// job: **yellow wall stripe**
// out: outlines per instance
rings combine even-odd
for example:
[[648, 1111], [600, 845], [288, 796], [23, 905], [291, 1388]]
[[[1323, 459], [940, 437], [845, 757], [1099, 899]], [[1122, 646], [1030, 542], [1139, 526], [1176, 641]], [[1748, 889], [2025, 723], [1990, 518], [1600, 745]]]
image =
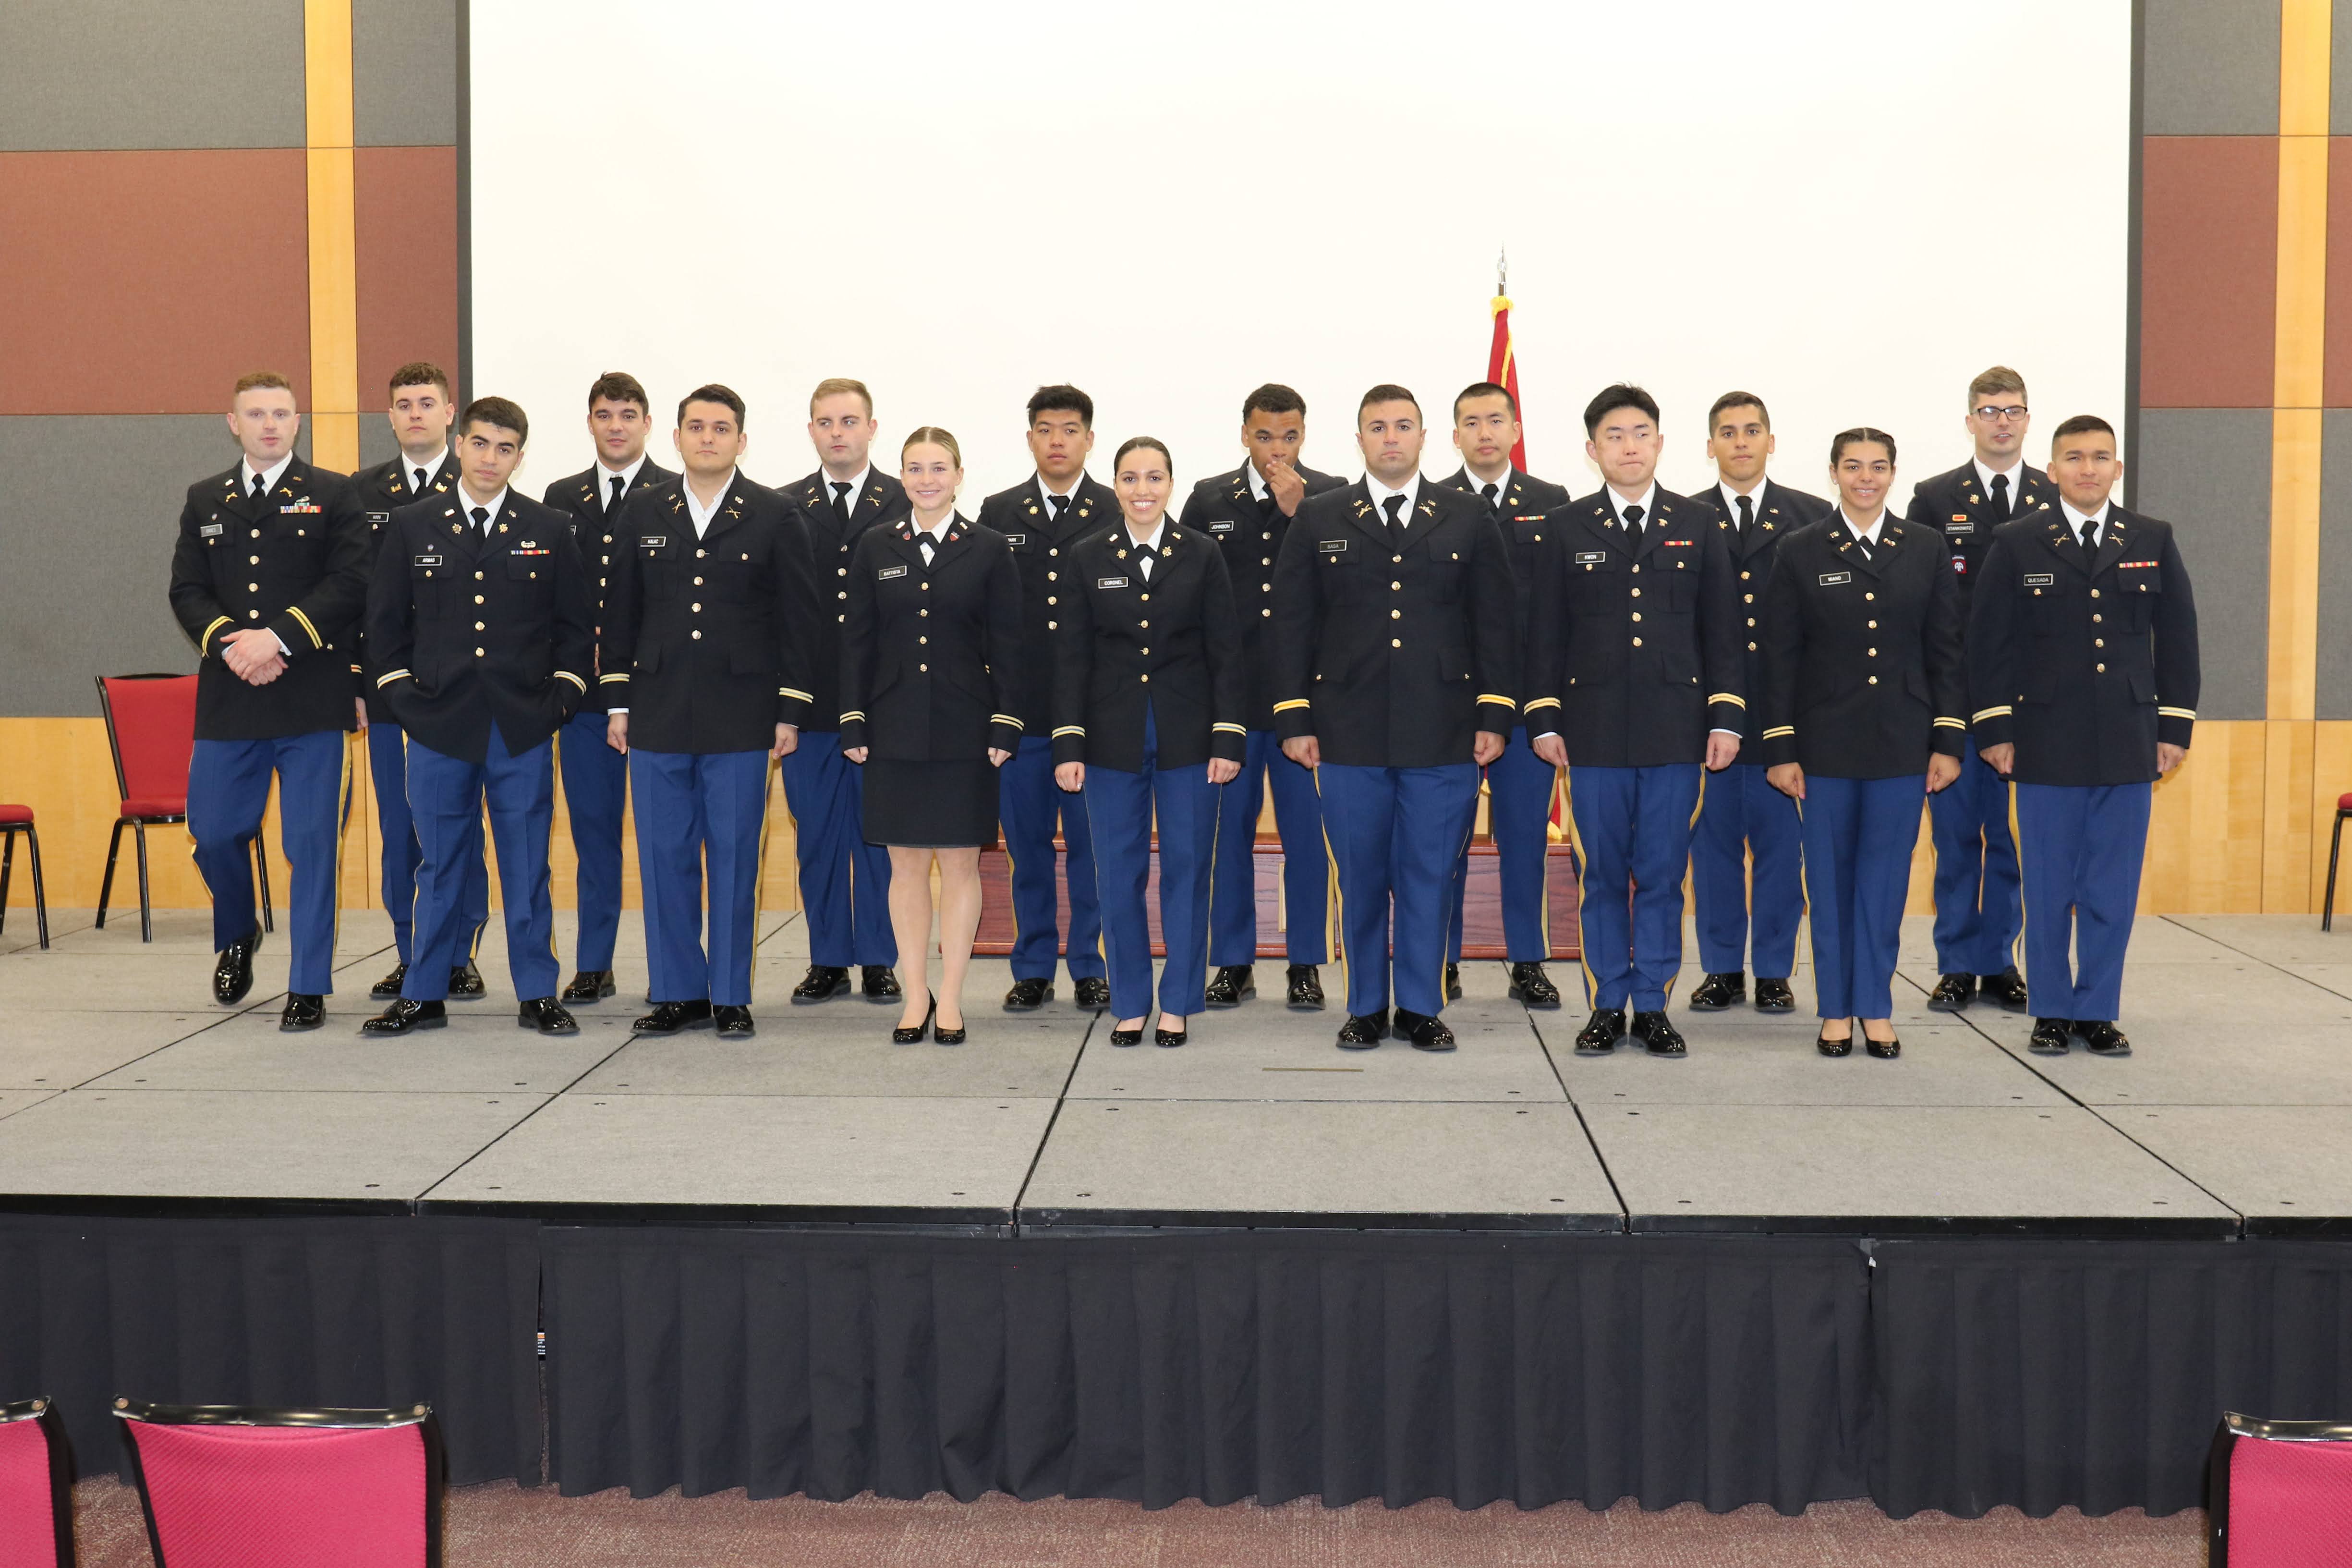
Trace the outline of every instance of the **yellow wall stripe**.
[[353, 86], [352, 0], [305, 0], [305, 84], [308, 176], [308, 243], [310, 300], [311, 459], [323, 468], [348, 472], [359, 466]]

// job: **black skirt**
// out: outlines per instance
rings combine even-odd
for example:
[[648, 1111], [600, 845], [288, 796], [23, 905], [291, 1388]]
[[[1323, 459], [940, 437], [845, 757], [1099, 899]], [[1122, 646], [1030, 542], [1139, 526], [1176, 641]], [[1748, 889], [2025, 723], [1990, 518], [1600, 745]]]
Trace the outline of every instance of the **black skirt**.
[[884, 846], [933, 848], [994, 847], [999, 837], [999, 770], [984, 757], [971, 761], [909, 761], [870, 756], [862, 766], [863, 828], [866, 842]]

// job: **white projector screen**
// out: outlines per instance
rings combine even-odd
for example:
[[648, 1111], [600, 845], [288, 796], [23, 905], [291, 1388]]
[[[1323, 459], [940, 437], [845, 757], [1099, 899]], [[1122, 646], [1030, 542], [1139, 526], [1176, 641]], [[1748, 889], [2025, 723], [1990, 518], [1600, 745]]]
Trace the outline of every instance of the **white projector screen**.
[[878, 465], [894, 472], [899, 438], [921, 423], [953, 430], [967, 458], [961, 510], [1028, 473], [1023, 404], [1039, 384], [1074, 382], [1097, 400], [1096, 477], [1128, 435], [1161, 437], [1184, 482], [1237, 465], [1242, 395], [1265, 380], [1292, 384], [1308, 401], [1307, 464], [1353, 478], [1356, 400], [1380, 381], [1413, 388], [1434, 426], [1423, 471], [1451, 474], [1450, 399], [1486, 372], [1496, 254], [1507, 249], [1530, 469], [1583, 494], [1599, 482], [1583, 454], [1580, 408], [1617, 378], [1646, 384], [1664, 411], [1664, 482], [1686, 492], [1712, 481], [1702, 449], [1706, 405], [1732, 386], [1763, 394], [1775, 415], [1778, 478], [1822, 492], [1830, 435], [1866, 422], [1897, 436], [1906, 481], [1963, 461], [1966, 382], [1996, 362], [2024, 373], [2042, 432], [2082, 410], [2125, 423], [2131, 47], [2129, 0], [2053, 0], [2032, 6], [1653, 0], [1633, 6], [1497, 0], [1475, 8], [1349, 0], [1035, 7], [895, 0], [829, 6], [756, 0], [475, 0], [470, 8], [472, 390], [517, 398], [536, 424], [525, 479], [533, 489], [590, 462], [583, 389], [610, 367], [639, 375], [656, 401], [655, 456], [671, 466], [670, 412], [682, 391], [717, 379], [749, 401], [747, 474], [777, 485], [812, 470], [805, 398], [821, 377], [856, 376], [876, 392]]

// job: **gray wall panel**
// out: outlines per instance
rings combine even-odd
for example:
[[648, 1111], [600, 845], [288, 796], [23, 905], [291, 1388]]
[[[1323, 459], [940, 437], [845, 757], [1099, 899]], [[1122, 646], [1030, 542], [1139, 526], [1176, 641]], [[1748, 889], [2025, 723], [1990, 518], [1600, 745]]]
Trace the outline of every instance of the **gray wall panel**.
[[2152, 135], [2273, 135], [2277, 132], [2280, 56], [2280, 5], [2277, 0], [2146, 0], [2144, 132]]
[[2330, 132], [2337, 135], [2352, 134], [2352, 5], [2337, 0], [2333, 11], [2331, 36], [2331, 78]]
[[2336, 409], [2326, 412], [2319, 575], [2315, 717], [2324, 720], [2352, 720], [2352, 410]]
[[2193, 580], [2199, 614], [2203, 680], [2199, 713], [2212, 720], [2264, 718], [2266, 689], [2272, 414], [2263, 409], [2194, 410], [2147, 409], [2142, 411], [2139, 449], [2126, 458], [2138, 465], [2138, 510], [2174, 524], [2181, 553]]
[[139, 0], [5, 0], [0, 6], [0, 151], [299, 147], [306, 142], [302, 0], [203, 0], [203, 4]]
[[449, 145], [457, 142], [457, 0], [355, 0], [352, 7], [355, 140], [360, 146]]

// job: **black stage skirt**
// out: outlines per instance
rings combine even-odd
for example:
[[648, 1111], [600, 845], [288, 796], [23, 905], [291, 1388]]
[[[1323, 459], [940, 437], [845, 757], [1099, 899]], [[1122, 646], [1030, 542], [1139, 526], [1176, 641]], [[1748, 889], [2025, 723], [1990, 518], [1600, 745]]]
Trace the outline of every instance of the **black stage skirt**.
[[971, 761], [914, 761], [875, 757], [870, 754], [862, 770], [864, 837], [868, 843], [885, 846], [935, 848], [993, 847], [998, 841], [999, 770], [983, 756]]

